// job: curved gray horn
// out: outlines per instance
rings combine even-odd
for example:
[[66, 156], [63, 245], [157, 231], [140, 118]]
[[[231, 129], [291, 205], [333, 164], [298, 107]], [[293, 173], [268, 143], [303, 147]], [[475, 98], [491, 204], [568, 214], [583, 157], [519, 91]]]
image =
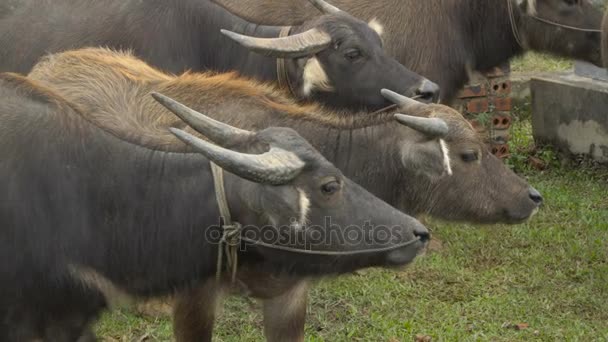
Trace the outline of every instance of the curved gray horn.
[[427, 105], [405, 96], [397, 93], [388, 89], [381, 89], [381, 93], [383, 97], [395, 104], [399, 105], [402, 110], [407, 111], [411, 111], [416, 112], [425, 109]]
[[205, 156], [210, 160], [225, 170], [245, 179], [259, 183], [278, 185], [284, 184], [295, 178], [300, 172], [305, 165], [303, 161], [293, 153], [279, 148], [271, 147], [269, 151], [260, 155], [242, 153], [223, 148], [196, 137], [182, 130], [175, 128], [170, 128], [171, 132], [184, 142], [192, 146], [199, 152]]
[[234, 32], [222, 29], [222, 33], [245, 47], [257, 53], [267, 56], [282, 58], [299, 58], [315, 54], [327, 48], [331, 43], [332, 40], [329, 34], [314, 28], [304, 32], [286, 37], [276, 38], [260, 38], [242, 35]]
[[344, 12], [334, 6], [322, 0], [309, 0], [316, 8], [324, 14], [338, 14], [342, 12]]
[[447, 136], [449, 130], [448, 126], [444, 120], [437, 118], [433, 118], [419, 117], [401, 114], [395, 114], [394, 116], [396, 120], [400, 123], [424, 134], [430, 138], [442, 138]]
[[218, 144], [223, 145], [235, 139], [243, 139], [251, 137], [255, 134], [249, 131], [237, 128], [218, 121], [208, 117], [160, 93], [152, 92], [151, 96], [162, 105], [175, 114], [190, 126], [203, 135]]

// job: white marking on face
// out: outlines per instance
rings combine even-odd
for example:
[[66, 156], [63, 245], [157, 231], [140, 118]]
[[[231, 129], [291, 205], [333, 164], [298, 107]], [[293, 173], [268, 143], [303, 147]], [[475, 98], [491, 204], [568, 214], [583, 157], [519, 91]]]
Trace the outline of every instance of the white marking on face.
[[299, 194], [299, 220], [294, 224], [294, 228], [301, 229], [305, 225], [307, 221], [310, 208], [310, 201], [305, 191], [299, 188], [296, 188]]
[[384, 27], [379, 21], [377, 18], [373, 18], [368, 24], [369, 27], [373, 30], [380, 36], [382, 37], [382, 36], [384, 32]]
[[453, 172], [451, 168], [451, 162], [449, 154], [449, 150], [446, 143], [443, 139], [439, 140], [443, 156], [444, 168], [446, 170], [447, 174], [451, 176]]
[[303, 86], [302, 91], [305, 96], [309, 96], [313, 89], [318, 89], [324, 91], [332, 91], [333, 89], [326, 73], [317, 58], [313, 57], [308, 60], [304, 68], [303, 75]]

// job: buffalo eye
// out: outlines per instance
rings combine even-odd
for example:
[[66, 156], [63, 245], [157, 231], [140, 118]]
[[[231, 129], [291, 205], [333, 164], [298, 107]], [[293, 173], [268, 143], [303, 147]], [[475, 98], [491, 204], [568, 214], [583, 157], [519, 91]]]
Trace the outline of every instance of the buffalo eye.
[[361, 51], [357, 49], [348, 49], [344, 55], [346, 59], [350, 61], [354, 61], [362, 57]]
[[461, 159], [466, 163], [477, 161], [479, 158], [478, 153], [474, 151], [470, 151], [461, 154]]
[[321, 187], [321, 190], [324, 195], [332, 195], [339, 191], [341, 189], [341, 185], [338, 181], [334, 180], [323, 184]]

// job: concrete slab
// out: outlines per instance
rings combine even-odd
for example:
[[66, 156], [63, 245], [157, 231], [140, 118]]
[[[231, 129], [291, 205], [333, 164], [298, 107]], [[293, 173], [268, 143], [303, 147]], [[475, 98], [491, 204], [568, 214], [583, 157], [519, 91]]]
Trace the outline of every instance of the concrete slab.
[[563, 150], [575, 154], [585, 154], [600, 162], [608, 163], [608, 82], [582, 77], [574, 73], [567, 75], [557, 75], [531, 78], [532, 112], [532, 120], [533, 132], [535, 140], [542, 143], [551, 143]]
[[574, 71], [575, 75], [589, 78], [606, 82], [608, 82], [608, 70], [603, 68], [598, 67], [590, 63], [584, 61], [580, 61], [576, 60], [574, 64]]
[[557, 74], [562, 75], [567, 75], [573, 72], [570, 69], [569, 71], [555, 72], [515, 72], [510, 75], [511, 85], [511, 96], [513, 100], [513, 105], [515, 106], [522, 107], [527, 104], [531, 95], [530, 90], [530, 80], [533, 78], [537, 78], [550, 77]]

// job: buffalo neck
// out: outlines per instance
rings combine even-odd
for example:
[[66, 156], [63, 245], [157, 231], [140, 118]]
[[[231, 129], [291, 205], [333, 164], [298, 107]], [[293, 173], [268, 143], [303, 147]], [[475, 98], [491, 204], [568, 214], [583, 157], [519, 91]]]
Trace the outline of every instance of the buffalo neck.
[[[23, 202], [32, 206], [24, 224], [36, 225], [43, 241], [57, 251], [53, 256], [78, 261], [77, 269], [93, 269], [129, 293], [145, 296], [165, 294], [169, 287], [176, 288], [187, 286], [214, 274], [216, 249], [214, 244], [209, 243], [206, 235], [217, 223], [218, 213], [208, 161], [199, 154], [169, 152], [151, 149], [123, 140], [79, 118], [68, 121], [53, 118], [36, 123], [46, 134], [32, 138], [26, 145], [32, 146], [26, 155], [30, 157], [24, 163], [35, 164], [23, 169], [20, 177], [28, 181], [13, 188], [24, 197]], [[54, 234], [56, 228], [61, 226], [61, 237]], [[44, 177], [39, 175], [40, 170], [44, 170]], [[21, 185], [30, 188], [18, 190]]]
[[245, 35], [263, 38], [272, 38], [279, 37], [282, 26], [267, 26], [251, 23], [235, 15], [218, 5], [210, 1], [190, 0], [188, 4], [195, 27], [191, 28], [199, 32], [197, 39], [203, 48], [200, 58], [199, 70], [209, 70], [226, 71], [237, 70], [242, 75], [252, 77], [264, 81], [277, 81], [276, 58], [264, 56], [260, 54], [252, 52], [221, 33], [220, 29], [224, 29]]

